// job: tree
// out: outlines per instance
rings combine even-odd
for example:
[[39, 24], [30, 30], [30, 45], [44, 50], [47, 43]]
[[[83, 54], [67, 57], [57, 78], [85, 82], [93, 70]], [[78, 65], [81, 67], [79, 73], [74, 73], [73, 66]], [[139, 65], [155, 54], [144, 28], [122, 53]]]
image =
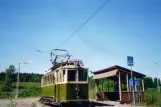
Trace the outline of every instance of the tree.
[[149, 88], [153, 88], [153, 81], [151, 77], [145, 77], [144, 79], [144, 83], [145, 89]]
[[3, 85], [2, 86], [1, 91], [4, 92], [11, 92], [12, 90], [11, 86], [13, 81], [14, 77], [13, 75], [16, 70], [14, 65], [10, 65], [8, 69], [6, 69], [5, 74], [5, 80]]
[[95, 83], [93, 79], [93, 76], [89, 76], [91, 77], [88, 77], [88, 81], [89, 89], [93, 89], [95, 87]]
[[158, 79], [156, 78], [154, 78], [153, 87], [154, 88], [156, 88], [157, 87], [157, 83]]
[[5, 79], [5, 72], [2, 71], [0, 74], [0, 81], [4, 81]]

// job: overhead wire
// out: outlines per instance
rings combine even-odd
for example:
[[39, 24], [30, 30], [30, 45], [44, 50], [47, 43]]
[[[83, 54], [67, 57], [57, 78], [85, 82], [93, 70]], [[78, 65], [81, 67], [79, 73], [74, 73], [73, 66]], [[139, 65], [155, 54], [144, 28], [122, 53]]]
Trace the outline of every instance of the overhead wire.
[[0, 39], [2, 39], [8, 42], [10, 42], [20, 45], [24, 47], [26, 47], [35, 51], [39, 53], [49, 53], [49, 52], [38, 49], [35, 48], [21, 43], [8, 39], [5, 38], [0, 36]]
[[86, 22], [88, 22], [101, 10], [109, 1], [110, 0], [105, 0], [107, 1], [103, 3], [91, 16], [79, 27], [77, 28], [79, 29], [77, 29], [68, 37], [56, 48], [60, 48], [62, 46], [72, 37], [84, 26], [88, 23]]
[[[82, 25], [77, 28], [79, 29], [77, 29], [68, 37], [56, 48], [59, 49], [61, 47], [72, 37], [84, 26], [99, 12], [109, 1], [110, 0], [106, 0], [106, 2], [105, 2], [91, 15], [90, 15], [89, 19], [88, 17], [86, 21], [85, 19], [85, 21]], [[45, 53], [52, 54], [49, 52], [38, 49], [35, 48], [21, 43], [8, 39], [5, 38], [0, 36], [0, 39], [6, 40], [6, 41], [14, 43], [20, 45], [24, 47], [26, 47], [35, 51], [39, 53]]]

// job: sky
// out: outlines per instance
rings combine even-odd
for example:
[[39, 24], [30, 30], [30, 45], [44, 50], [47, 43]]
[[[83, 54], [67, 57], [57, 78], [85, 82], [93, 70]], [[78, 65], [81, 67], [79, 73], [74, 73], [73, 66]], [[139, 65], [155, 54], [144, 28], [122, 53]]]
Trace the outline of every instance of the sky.
[[[89, 70], [94, 71], [106, 68], [115, 65], [119, 65], [123, 67], [129, 68], [127, 65], [127, 56], [134, 56], [134, 65], [133, 70], [144, 74], [148, 76], [161, 76], [161, 19], [161, 0], [109, 0], [106, 6], [100, 11], [80, 30], [64, 44], [61, 48], [70, 51], [68, 52], [74, 56], [71, 58], [82, 59], [85, 66], [89, 67]], [[93, 14], [106, 0], [0, 0], [0, 37], [6, 38], [4, 39], [0, 38], [0, 72], [3, 71], [12, 63], [18, 69], [18, 63], [21, 63], [21, 72], [36, 73], [43, 73], [51, 67], [50, 55], [47, 53], [56, 48], [67, 38]], [[46, 52], [41, 53], [34, 51], [36, 49], [42, 50]], [[27, 62], [27, 65], [21, 62]]]

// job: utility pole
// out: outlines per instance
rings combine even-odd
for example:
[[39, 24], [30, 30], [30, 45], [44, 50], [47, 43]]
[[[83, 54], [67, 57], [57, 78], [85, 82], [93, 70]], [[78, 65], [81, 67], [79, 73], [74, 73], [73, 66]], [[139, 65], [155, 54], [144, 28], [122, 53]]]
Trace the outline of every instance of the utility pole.
[[133, 103], [134, 107], [136, 106], [135, 96], [134, 89], [134, 81], [132, 71], [132, 66], [134, 66], [134, 64], [133, 57], [131, 56], [127, 56], [127, 63], [129, 67], [130, 65], [131, 71], [131, 77], [132, 85], [131, 83], [132, 87], [133, 99]]
[[[160, 77], [159, 76], [156, 76], [157, 80], [157, 88], [159, 93], [160, 91], [160, 82], [159, 84], [160, 80]], [[154, 64], [158, 64], [157, 65], [161, 63], [156, 63], [158, 62], [154, 63]], [[158, 75], [158, 71], [157, 74]]]
[[159, 82], [160, 78], [158, 76], [157, 80], [157, 84], [158, 92], [160, 92], [160, 83]]
[[[17, 80], [16, 89], [16, 93], [15, 98], [18, 98], [18, 94], [19, 86], [19, 79], [20, 69], [21, 63], [19, 63], [18, 70]], [[29, 63], [23, 62], [23, 64], [27, 64]]]
[[135, 98], [134, 87], [134, 81], [132, 71], [132, 65], [131, 67], [131, 76], [132, 82], [132, 86], [133, 98], [134, 107], [136, 106]]
[[20, 68], [20, 64], [19, 62], [18, 72], [17, 79], [16, 90], [16, 94], [15, 98], [18, 98], [18, 94], [19, 84], [19, 78]]

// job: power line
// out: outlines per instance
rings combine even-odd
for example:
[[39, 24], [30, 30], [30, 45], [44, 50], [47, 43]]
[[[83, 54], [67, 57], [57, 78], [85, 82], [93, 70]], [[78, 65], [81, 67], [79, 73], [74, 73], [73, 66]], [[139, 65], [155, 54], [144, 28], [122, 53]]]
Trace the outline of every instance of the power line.
[[2, 39], [8, 42], [11, 42], [22, 46], [33, 50], [40, 53], [50, 53], [39, 49], [37, 49], [35, 48], [21, 43], [8, 39], [5, 38], [0, 36], [0, 39]]
[[102, 9], [109, 1], [110, 0], [108, 0], [104, 3], [102, 3], [104, 4], [100, 6], [88, 19], [79, 27], [78, 28], [77, 30], [72, 33], [69, 37], [65, 39], [66, 40], [62, 42], [57, 48], [59, 48], [63, 45], [73, 36], [87, 23], [88, 22]]
[[[87, 23], [88, 22], [102, 9], [109, 1], [110, 0], [108, 0], [104, 3], [102, 3], [104, 4], [100, 6], [87, 20], [79, 27], [78, 28], [77, 30], [72, 33], [69, 37], [65, 39], [65, 41], [60, 44], [57, 48], [59, 48], [63, 45], [73, 36]], [[35, 48], [21, 43], [8, 39], [5, 38], [0, 36], [0, 39], [6, 40], [6, 41], [14, 43], [22, 46], [25, 47], [29, 48], [39, 53], [46, 53], [50, 54], [50, 52], [48, 52], [38, 49]]]

